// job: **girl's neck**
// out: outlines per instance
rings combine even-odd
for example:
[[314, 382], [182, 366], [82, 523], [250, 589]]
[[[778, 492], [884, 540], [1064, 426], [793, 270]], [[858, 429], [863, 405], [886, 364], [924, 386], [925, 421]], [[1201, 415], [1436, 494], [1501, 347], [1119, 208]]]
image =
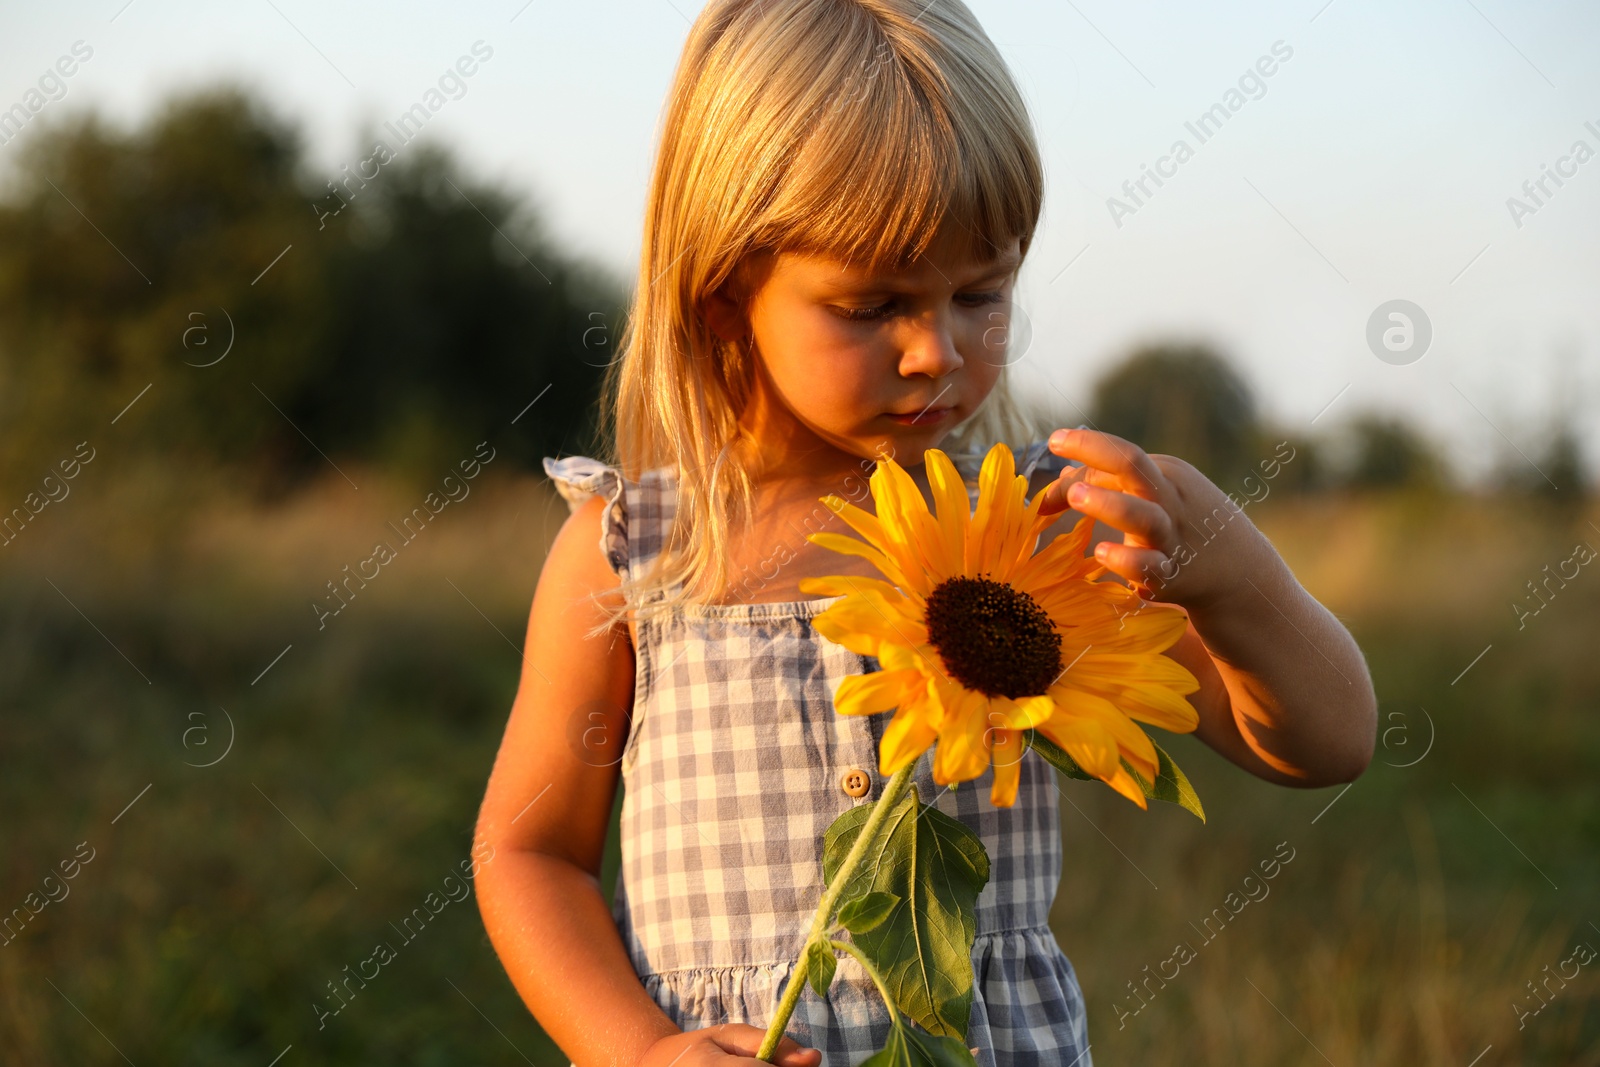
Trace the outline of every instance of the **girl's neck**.
[[[814, 432], [764, 387], [768, 383], [758, 381], [750, 392], [749, 400], [739, 419], [741, 459], [757, 487], [837, 485], [849, 476], [868, 477], [875, 468], [875, 457], [862, 454]], [[927, 492], [921, 456], [904, 456], [891, 452], [922, 489]], [[895, 442], [886, 437], [877, 447], [892, 449]]]

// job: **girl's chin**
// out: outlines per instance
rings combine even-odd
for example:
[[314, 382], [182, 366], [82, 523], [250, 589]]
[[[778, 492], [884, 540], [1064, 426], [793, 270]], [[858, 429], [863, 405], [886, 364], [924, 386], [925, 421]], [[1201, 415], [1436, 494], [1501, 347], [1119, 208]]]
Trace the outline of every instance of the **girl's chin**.
[[864, 434], [858, 438], [858, 446], [854, 451], [865, 459], [872, 459], [882, 453], [887, 455], [905, 468], [923, 465], [925, 450], [942, 447], [942, 443], [949, 434], [949, 427], [915, 427], [895, 428], [886, 433]]

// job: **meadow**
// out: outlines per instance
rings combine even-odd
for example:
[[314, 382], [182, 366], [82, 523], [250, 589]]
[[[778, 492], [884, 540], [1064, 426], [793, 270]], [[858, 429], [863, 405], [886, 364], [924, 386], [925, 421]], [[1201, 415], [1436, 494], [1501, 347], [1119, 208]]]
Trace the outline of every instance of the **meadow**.
[[[56, 1065], [565, 1064], [506, 981], [470, 899], [450, 901], [399, 931], [468, 855], [475, 812], [515, 688], [526, 614], [546, 547], [567, 509], [542, 480], [491, 467], [330, 618], [314, 608], [427, 489], [356, 467], [265, 503], [243, 494], [222, 469], [141, 466], [107, 450], [4, 551], [0, 582], [1, 909], [31, 914], [0, 943], [0, 1060], [16, 1067]], [[1205, 824], [1172, 806], [1139, 810], [1101, 786], [1061, 779], [1065, 872], [1051, 922], [1087, 993], [1094, 1062], [1103, 1065], [1600, 1065], [1600, 961], [1580, 966], [1580, 943], [1600, 948], [1600, 714], [1600, 568], [1584, 566], [1540, 602], [1525, 598], [1581, 541], [1600, 548], [1600, 508], [1556, 510], [1522, 496], [1399, 492], [1272, 497], [1249, 510], [1314, 594], [1348, 624], [1366, 652], [1381, 700], [1380, 744], [1370, 770], [1346, 789], [1287, 790], [1248, 776], [1187, 736], [1169, 742], [1208, 810]], [[396, 950], [372, 978], [340, 986], [383, 941]]]

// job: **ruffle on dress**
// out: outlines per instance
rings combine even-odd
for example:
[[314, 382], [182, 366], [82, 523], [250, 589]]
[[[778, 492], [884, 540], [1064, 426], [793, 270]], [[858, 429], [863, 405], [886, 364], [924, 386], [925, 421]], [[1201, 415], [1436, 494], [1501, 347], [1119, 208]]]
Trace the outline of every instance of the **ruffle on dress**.
[[[978, 935], [973, 944], [974, 994], [966, 1038], [982, 1067], [1090, 1067], [1084, 1007], [1076, 973], [1048, 927], [1031, 927]], [[694, 1021], [695, 1029], [735, 1021], [764, 1029], [792, 974], [796, 961], [745, 966], [678, 970], [642, 976], [645, 988], [670, 1016]], [[853, 957], [838, 953], [838, 969], [825, 1001], [805, 989], [786, 1028], [787, 1036], [824, 1052], [822, 1067], [854, 1067], [863, 1049], [881, 1049], [890, 1032], [890, 1015], [876, 987]]]

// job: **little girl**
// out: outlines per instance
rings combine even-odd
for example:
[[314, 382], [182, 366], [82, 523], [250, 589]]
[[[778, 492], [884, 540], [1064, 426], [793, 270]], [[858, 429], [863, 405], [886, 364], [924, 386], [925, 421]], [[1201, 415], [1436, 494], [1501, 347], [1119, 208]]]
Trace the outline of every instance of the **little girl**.
[[[1098, 541], [1096, 559], [1147, 597], [1185, 607], [1191, 627], [1169, 654], [1199, 679], [1197, 737], [1264, 780], [1311, 788], [1355, 779], [1372, 756], [1377, 710], [1363, 660], [1349, 633], [1302, 589], [1269, 544], [1192, 465], [1086, 428], [1033, 439], [1006, 387], [1006, 330], [1015, 275], [1037, 229], [1044, 182], [1030, 120], [998, 52], [960, 0], [711, 0], [692, 27], [671, 91], [650, 189], [638, 286], [603, 410], [614, 461], [575, 456], [544, 463], [572, 512], [550, 549], [532, 605], [521, 682], [476, 828], [497, 857], [478, 874], [479, 901], [488, 932], [515, 986], [546, 1031], [578, 1066], [701, 1067], [751, 1061], [791, 977], [822, 892], [821, 835], [838, 815], [881, 794], [878, 748], [888, 716], [839, 716], [831, 700], [840, 680], [878, 665], [821, 637], [810, 622], [835, 599], [802, 599], [800, 579], [839, 573], [879, 577], [866, 561], [819, 549], [805, 534], [843, 525], [818, 499], [831, 493], [871, 509], [865, 483], [878, 455], [894, 455], [928, 496], [923, 450], [943, 447], [972, 483], [980, 455], [996, 440], [1017, 441], [1017, 468], [1062, 516], [1042, 542], [1089, 514], [1121, 536]], [[982, 1067], [1091, 1067], [1090, 1038], [1078, 976], [1047, 925], [1063, 868], [1055, 771], [1025, 752], [1014, 806], [991, 804], [992, 768], [956, 789], [933, 780], [931, 750], [915, 767], [916, 793], [982, 837], [992, 873], [976, 904], [975, 985], [966, 1042]], [[846, 954], [825, 998], [805, 989], [773, 1061], [788, 1067], [853, 1067], [884, 1045], [891, 1017], [865, 972]], [[599, 890], [602, 855], [620, 779], [622, 866], [610, 906]]]

